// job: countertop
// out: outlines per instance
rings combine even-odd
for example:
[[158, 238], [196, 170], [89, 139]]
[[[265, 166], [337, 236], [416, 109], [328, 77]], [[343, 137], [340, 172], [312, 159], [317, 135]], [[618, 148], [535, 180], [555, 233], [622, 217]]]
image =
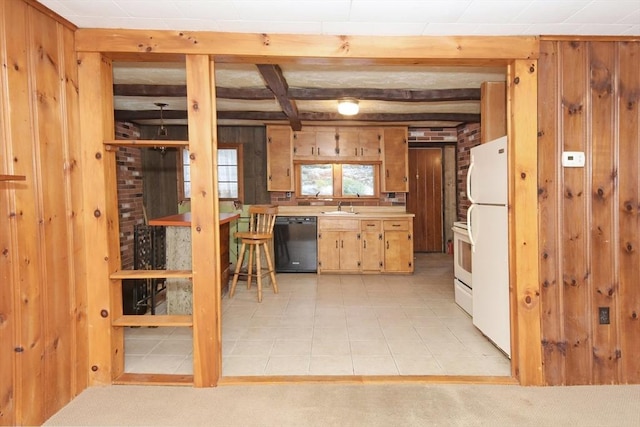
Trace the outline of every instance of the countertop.
[[[191, 212], [185, 212], [187, 213], [177, 214], [149, 220], [149, 225], [156, 226], [191, 226]], [[228, 223], [240, 217], [240, 213], [220, 213], [219, 216], [220, 220], [220, 224]]]
[[[353, 207], [355, 214], [348, 213], [344, 214], [340, 214], [322, 213], [325, 212], [332, 212], [337, 211], [337, 206], [280, 206], [278, 216], [316, 216], [319, 218], [367, 219], [388, 218], [404, 218], [415, 217], [415, 214], [406, 212], [404, 207]], [[351, 207], [347, 205], [342, 205], [342, 211], [347, 212], [351, 212]]]

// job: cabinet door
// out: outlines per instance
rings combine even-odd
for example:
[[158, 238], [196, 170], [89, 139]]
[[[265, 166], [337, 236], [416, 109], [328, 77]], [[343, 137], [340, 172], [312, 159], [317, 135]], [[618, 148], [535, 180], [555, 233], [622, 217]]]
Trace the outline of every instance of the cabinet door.
[[364, 230], [361, 234], [361, 269], [363, 272], [368, 271], [376, 271], [378, 272], [382, 270], [382, 232], [365, 232]]
[[329, 128], [325, 130], [318, 130], [316, 133], [316, 141], [315, 148], [316, 158], [320, 158], [324, 160], [335, 160], [337, 157], [336, 132], [334, 128]]
[[359, 272], [360, 268], [360, 233], [357, 231], [343, 231], [340, 235], [340, 270], [343, 272]]
[[303, 130], [301, 131], [297, 131], [293, 133], [293, 146], [294, 158], [299, 159], [313, 159], [316, 155], [316, 130]]
[[407, 231], [384, 231], [385, 246], [384, 249], [384, 272], [413, 272], [413, 256], [411, 234]]
[[383, 221], [384, 239], [384, 272], [413, 272], [413, 243], [412, 234], [413, 223], [412, 219], [389, 219]]
[[342, 160], [359, 160], [359, 138], [358, 131], [354, 129], [339, 129], [338, 134], [338, 157]]
[[267, 191], [294, 191], [292, 147], [292, 133], [289, 127], [285, 126], [267, 127]]
[[364, 128], [359, 131], [358, 139], [359, 151], [358, 155], [360, 160], [375, 161], [380, 160], [381, 150], [382, 130], [379, 128]]
[[383, 135], [383, 165], [382, 192], [408, 192], [408, 155], [407, 128], [401, 127], [396, 128], [385, 128]]
[[361, 269], [363, 272], [368, 271], [381, 271], [383, 266], [382, 235], [382, 226], [380, 220], [361, 220]]
[[329, 231], [323, 230], [319, 232], [318, 241], [318, 266], [320, 272], [336, 271], [340, 271], [340, 251], [341, 231]]

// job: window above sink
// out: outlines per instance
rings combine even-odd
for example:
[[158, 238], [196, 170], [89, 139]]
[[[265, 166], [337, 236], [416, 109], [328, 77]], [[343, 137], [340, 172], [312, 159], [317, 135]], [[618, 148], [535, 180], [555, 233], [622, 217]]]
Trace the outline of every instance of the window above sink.
[[298, 197], [320, 198], [324, 197], [339, 198], [379, 198], [379, 164], [356, 164], [316, 163], [314, 164], [299, 164], [296, 168]]

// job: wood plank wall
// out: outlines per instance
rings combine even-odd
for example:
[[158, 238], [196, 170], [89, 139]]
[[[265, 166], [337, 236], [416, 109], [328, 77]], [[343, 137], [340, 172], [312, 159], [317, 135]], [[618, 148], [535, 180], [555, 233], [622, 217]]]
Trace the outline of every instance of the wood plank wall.
[[77, 286], [85, 270], [83, 261], [75, 256], [75, 250], [82, 250], [82, 225], [77, 220], [81, 193], [76, 175], [79, 144], [77, 73], [73, 31], [29, 3], [18, 0], [0, 2], [0, 56], [3, 66], [0, 72], [0, 173], [24, 175], [27, 179], [18, 183], [0, 183], [0, 333], [0, 425], [39, 425], [86, 387], [87, 379], [81, 364], [86, 359], [87, 341], [83, 309], [86, 293]]
[[[539, 63], [539, 217], [543, 363], [545, 380], [548, 385], [639, 383], [640, 379], [640, 160], [640, 42], [546, 40], [542, 42]], [[562, 168], [561, 163], [562, 151], [583, 151], [587, 155], [585, 168]], [[601, 324], [599, 316], [600, 308], [609, 309], [609, 324]]]

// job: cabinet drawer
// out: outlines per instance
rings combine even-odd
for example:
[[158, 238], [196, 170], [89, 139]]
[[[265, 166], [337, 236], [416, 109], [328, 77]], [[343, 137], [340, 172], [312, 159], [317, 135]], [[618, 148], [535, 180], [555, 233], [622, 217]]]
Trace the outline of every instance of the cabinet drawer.
[[378, 232], [382, 230], [381, 221], [379, 220], [361, 220], [360, 225], [361, 232], [362, 231], [378, 231]]
[[384, 231], [408, 231], [409, 229], [409, 221], [405, 220], [385, 220], [384, 223]]
[[319, 231], [328, 230], [352, 230], [356, 231], [359, 230], [359, 220], [355, 219], [331, 219], [319, 218], [318, 225]]

